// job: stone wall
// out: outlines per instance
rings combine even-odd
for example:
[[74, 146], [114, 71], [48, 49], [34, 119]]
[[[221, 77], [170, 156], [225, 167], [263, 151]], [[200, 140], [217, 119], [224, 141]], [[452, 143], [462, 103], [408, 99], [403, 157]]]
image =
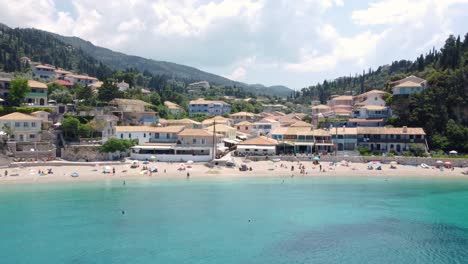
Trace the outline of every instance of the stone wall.
[[109, 160], [109, 154], [100, 153], [99, 150], [100, 145], [69, 145], [61, 149], [61, 155], [62, 159], [70, 161], [102, 161]]

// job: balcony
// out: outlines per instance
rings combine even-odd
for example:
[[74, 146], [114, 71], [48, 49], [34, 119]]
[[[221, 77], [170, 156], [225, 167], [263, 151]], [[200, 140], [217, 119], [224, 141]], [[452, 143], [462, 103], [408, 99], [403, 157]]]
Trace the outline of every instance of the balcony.
[[362, 138], [358, 138], [358, 143], [409, 143], [424, 143], [425, 145], [425, 140], [423, 139], [381, 139], [367, 138], [369, 139]]

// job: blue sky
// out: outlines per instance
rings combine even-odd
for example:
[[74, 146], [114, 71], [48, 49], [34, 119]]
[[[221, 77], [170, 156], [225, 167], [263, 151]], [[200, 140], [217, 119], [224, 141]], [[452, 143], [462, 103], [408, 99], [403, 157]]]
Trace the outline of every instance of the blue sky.
[[188, 65], [243, 82], [270, 85], [282, 84], [294, 88], [300, 88], [340, 76], [354, 74], [398, 59], [412, 59], [434, 47], [440, 48], [449, 34], [465, 35], [468, 31], [468, 0], [375, 0], [371, 1], [323, 0], [126, 0], [99, 1], [91, 0], [0, 0], [0, 22], [15, 27], [34, 27], [65, 35], [77, 36], [104, 47], [129, 54]]

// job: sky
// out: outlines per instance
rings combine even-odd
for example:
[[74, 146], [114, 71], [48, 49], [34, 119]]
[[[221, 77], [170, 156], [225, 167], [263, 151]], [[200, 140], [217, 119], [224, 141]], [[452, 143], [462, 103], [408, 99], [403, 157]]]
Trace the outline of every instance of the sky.
[[371, 1], [349, 0], [99, 0], [0, 0], [0, 22], [12, 27], [33, 27], [69, 36], [75, 36], [88, 40], [97, 45], [128, 54], [188, 65], [238, 81], [254, 84], [259, 83], [266, 85], [283, 85], [297, 89], [315, 84], [324, 80], [357, 73], [402, 59], [413, 59], [434, 47], [440, 48], [449, 34], [463, 35], [468, 32], [468, 0], [375, 0]]

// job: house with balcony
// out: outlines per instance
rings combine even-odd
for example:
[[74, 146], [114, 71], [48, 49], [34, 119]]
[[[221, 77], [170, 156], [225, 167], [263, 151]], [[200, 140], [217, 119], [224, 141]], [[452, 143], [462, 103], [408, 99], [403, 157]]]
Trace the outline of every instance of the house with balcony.
[[268, 113], [279, 112], [283, 112], [287, 110], [288, 108], [287, 106], [280, 104], [263, 104], [263, 111]]
[[406, 127], [357, 127], [357, 142], [358, 146], [366, 146], [373, 152], [379, 152], [383, 153], [388, 152], [394, 152], [398, 154], [409, 150], [409, 145], [414, 143], [423, 145], [427, 150], [427, 145], [425, 137], [426, 134], [422, 128], [411, 128], [404, 126]]
[[207, 119], [201, 122], [203, 128], [204, 127], [211, 126], [215, 124], [218, 125], [225, 125], [230, 126], [232, 125], [232, 121], [230, 118], [226, 118], [222, 116], [214, 116], [214, 117]]
[[299, 127], [280, 127], [276, 129], [272, 132], [272, 138], [279, 142], [278, 147], [278, 153], [289, 154], [298, 153], [307, 154], [316, 153], [333, 152], [334, 146], [329, 130], [319, 129], [313, 129], [313, 127], [297, 126]]
[[0, 117], [0, 128], [3, 132], [8, 134], [9, 140], [13, 141], [24, 142], [36, 142], [41, 141], [42, 119], [34, 116], [21, 113], [15, 112], [10, 114], [6, 115]]
[[391, 112], [390, 108], [385, 106], [369, 105], [365, 105], [363, 106], [358, 106], [354, 112], [354, 118], [365, 119], [382, 119], [386, 120], [387, 118], [391, 116]]
[[33, 78], [34, 78], [46, 81], [50, 81], [56, 78], [56, 68], [50, 65], [46, 65], [38, 64], [40, 65], [33, 66], [32, 69], [32, 74]]
[[177, 143], [178, 134], [185, 128], [181, 126], [157, 127], [147, 126], [115, 126], [115, 138], [131, 140], [138, 140], [138, 144], [151, 143]]
[[159, 119], [159, 124], [160, 122], [161, 126], [183, 126], [186, 128], [202, 128], [202, 124], [199, 122], [186, 118], [184, 119], [177, 119], [167, 120]]
[[121, 124], [126, 125], [146, 125], [157, 124], [158, 120], [156, 116], [157, 113], [150, 109], [152, 105], [143, 101], [139, 100], [129, 99], [123, 99], [117, 98], [109, 102], [109, 105], [114, 107], [112, 113], [118, 117]]
[[25, 102], [29, 105], [47, 105], [48, 88], [46, 84], [36, 81], [32, 80], [28, 80], [28, 84], [30, 88], [30, 90], [25, 96]]
[[170, 162], [185, 162], [190, 160], [196, 162], [206, 162], [215, 158], [214, 152], [216, 148], [216, 145], [220, 139], [220, 135], [213, 136], [213, 133], [203, 129], [196, 129], [182, 128], [183, 130], [177, 133], [176, 142], [168, 143], [164, 143], [160, 142], [156, 143], [149, 143], [131, 147], [131, 157], [138, 160], [152, 160]]
[[335, 146], [337, 151], [355, 151], [357, 148], [357, 128], [341, 127], [336, 127], [329, 130], [332, 140]]
[[202, 98], [199, 99], [190, 101], [189, 104], [189, 116], [193, 116], [197, 114], [210, 115], [219, 115], [230, 114], [231, 112], [231, 106], [227, 103], [223, 101], [217, 101], [201, 99]]
[[426, 89], [427, 87], [427, 81], [423, 79], [413, 75], [412, 75], [403, 79], [390, 83], [392, 85], [392, 89], [393, 95], [408, 95], [416, 92], [420, 92]]

